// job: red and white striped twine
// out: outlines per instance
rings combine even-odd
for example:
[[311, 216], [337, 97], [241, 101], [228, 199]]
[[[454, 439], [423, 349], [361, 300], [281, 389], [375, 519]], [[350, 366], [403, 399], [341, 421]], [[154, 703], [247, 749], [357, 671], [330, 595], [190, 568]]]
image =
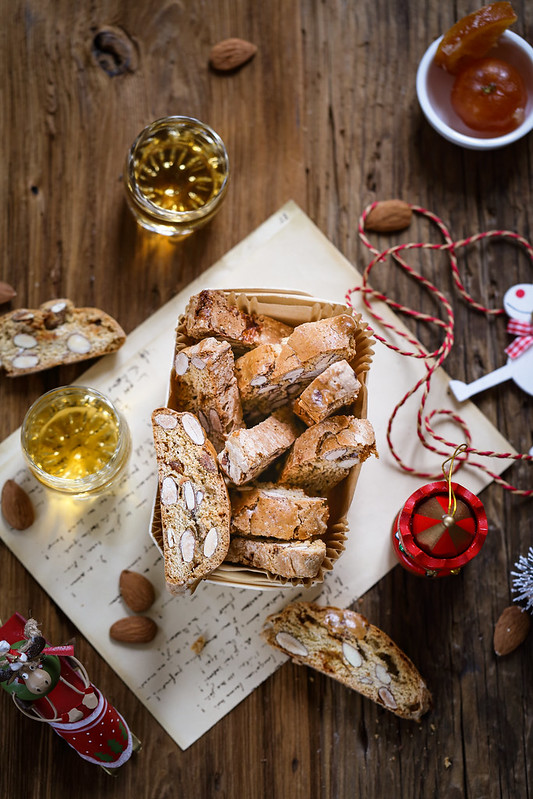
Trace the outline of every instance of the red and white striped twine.
[[[512, 493], [523, 496], [533, 496], [533, 490], [518, 489], [493, 472], [483, 462], [471, 460], [471, 455], [503, 459], [533, 461], [533, 456], [528, 454], [499, 453], [491, 451], [480, 451], [471, 446], [472, 440], [470, 432], [464, 420], [451, 409], [432, 410], [428, 414], [425, 407], [430, 389], [432, 375], [443, 363], [450, 351], [454, 342], [454, 315], [452, 307], [445, 295], [426, 278], [417, 272], [402, 259], [400, 253], [407, 250], [421, 249], [447, 251], [454, 281], [458, 290], [465, 300], [478, 311], [493, 315], [505, 314], [504, 309], [489, 309], [476, 302], [466, 290], [461, 280], [455, 251], [485, 239], [509, 239], [523, 246], [533, 264], [533, 247], [526, 239], [514, 232], [505, 230], [492, 230], [476, 234], [461, 240], [454, 241], [442, 220], [425, 208], [410, 204], [412, 211], [428, 218], [440, 231], [444, 240], [442, 244], [421, 242], [400, 244], [379, 252], [370, 242], [365, 232], [365, 221], [368, 215], [379, 203], [375, 202], [365, 208], [359, 219], [358, 232], [361, 239], [374, 256], [363, 272], [361, 285], [347, 291], [346, 303], [351, 306], [351, 295], [356, 292], [362, 292], [363, 301], [371, 316], [383, 326], [406, 340], [413, 349], [401, 349], [372, 330], [375, 338], [400, 355], [422, 359], [426, 370], [425, 374], [397, 403], [390, 417], [386, 432], [387, 442], [392, 455], [401, 469], [414, 475], [435, 480], [439, 475], [419, 471], [404, 462], [394, 447], [391, 434], [394, 420], [399, 410], [419, 388], [424, 387], [417, 415], [417, 432], [419, 440], [425, 448], [441, 456], [449, 457], [458, 445], [438, 435], [432, 427], [435, 416], [448, 416], [462, 431], [467, 446], [455, 460], [455, 472], [466, 462], [488, 474], [496, 483]], [[369, 288], [368, 281], [371, 271], [376, 264], [382, 263], [390, 256], [411, 277], [423, 285], [443, 306], [447, 318], [442, 320], [409, 308], [396, 302], [380, 292]], [[387, 322], [372, 308], [371, 300], [383, 301], [395, 310], [422, 321], [434, 324], [444, 330], [444, 341], [434, 352], [426, 352], [415, 337]], [[449, 449], [444, 450], [432, 444], [428, 438]]]

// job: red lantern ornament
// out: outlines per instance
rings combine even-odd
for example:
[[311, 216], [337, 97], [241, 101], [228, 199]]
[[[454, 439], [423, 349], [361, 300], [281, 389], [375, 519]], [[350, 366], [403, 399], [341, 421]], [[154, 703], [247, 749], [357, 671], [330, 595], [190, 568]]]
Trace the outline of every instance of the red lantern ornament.
[[488, 529], [488, 523], [484, 508], [479, 498], [462, 486], [451, 481], [454, 457], [463, 448], [458, 448], [452, 457], [447, 480], [430, 483], [421, 487], [409, 497], [394, 522], [392, 534], [393, 547], [400, 564], [408, 571], [419, 576], [440, 577], [458, 574], [464, 565], [478, 554], [485, 540]]

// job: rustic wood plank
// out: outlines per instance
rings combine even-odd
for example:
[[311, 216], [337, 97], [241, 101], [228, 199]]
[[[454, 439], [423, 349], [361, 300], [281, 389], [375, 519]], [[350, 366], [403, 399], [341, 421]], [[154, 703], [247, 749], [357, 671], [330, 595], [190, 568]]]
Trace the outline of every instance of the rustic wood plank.
[[[357, 218], [369, 201], [399, 197], [439, 213], [457, 239], [490, 228], [511, 229], [533, 238], [531, 172], [533, 138], [493, 153], [465, 152], [439, 138], [423, 119], [416, 102], [414, 80], [417, 63], [429, 42], [472, 6], [464, 0], [454, 5], [408, 0], [392, 4], [384, 2], [202, 0], [198, 2], [99, 0], [74, 5], [66, 0], [2, 1], [1, 59], [3, 168], [0, 172], [2, 253], [0, 275], [19, 292], [11, 307], [33, 306], [55, 295], [103, 308], [119, 318], [128, 333], [289, 199], [294, 199], [355, 266], [362, 269], [370, 257], [357, 236]], [[492, 631], [499, 613], [511, 600], [509, 570], [532, 541], [531, 505], [492, 485], [483, 495], [490, 522], [489, 538], [479, 557], [456, 579], [429, 582], [411, 577], [397, 567], [357, 603], [357, 608], [390, 634], [422, 670], [434, 693], [435, 710], [418, 725], [405, 723], [328, 679], [288, 663], [186, 752], [181, 752], [2, 544], [0, 551], [2, 583], [0, 617], [16, 611], [37, 613], [48, 636], [58, 643], [76, 635], [79, 656], [105, 695], [123, 711], [145, 749], [114, 780], [82, 761], [47, 729], [17, 717], [6, 696], [0, 697], [1, 797], [107, 796], [159, 799], [172, 796], [323, 797], [367, 796], [528, 797], [533, 783], [530, 663], [533, 636], [514, 654], [498, 660], [492, 650]], [[179, 245], [170, 245], [137, 229], [123, 200], [122, 171], [126, 149], [144, 124], [169, 113], [197, 115], [218, 130], [228, 146], [233, 170], [230, 191], [219, 215], [207, 228]], [[452, 376], [469, 381], [501, 364], [507, 339], [503, 319], [490, 320], [468, 308], [455, 291], [445, 257], [416, 255], [408, 260], [447, 293], [456, 311], [456, 341], [445, 365]], [[531, 281], [531, 264], [517, 247], [501, 243], [475, 247], [460, 255], [459, 267], [467, 289], [483, 303], [496, 307], [510, 284]], [[533, 408], [531, 398], [509, 383], [477, 397], [475, 402], [520, 452], [532, 444]], [[0, 436], [17, 429], [30, 402], [46, 390], [76, 378], [86, 368], [82, 365], [17, 380], [0, 379]], [[231, 75], [216, 74], [206, 65], [211, 44], [232, 35], [256, 42], [259, 54], [241, 70]], [[375, 284], [406, 304], [434, 312], [433, 301], [390, 266], [375, 271]], [[426, 220], [416, 219], [407, 233], [376, 239], [382, 246], [411, 239], [440, 240]], [[532, 40], [533, 8], [522, 0], [512, 3], [520, 18], [514, 30]], [[527, 464], [510, 469], [509, 478], [529, 488], [532, 472]], [[438, 345], [439, 335], [408, 322], [429, 348]]]

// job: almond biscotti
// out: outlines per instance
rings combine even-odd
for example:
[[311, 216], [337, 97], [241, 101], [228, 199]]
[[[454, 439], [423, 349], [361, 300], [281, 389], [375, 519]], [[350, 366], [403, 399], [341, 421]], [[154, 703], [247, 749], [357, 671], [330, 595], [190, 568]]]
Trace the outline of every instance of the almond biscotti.
[[232, 536], [227, 556], [227, 561], [257, 568], [285, 578], [312, 578], [317, 575], [326, 555], [326, 543], [319, 538], [308, 541], [279, 541], [257, 540]]
[[293, 328], [267, 316], [246, 313], [230, 303], [223, 291], [206, 289], [191, 297], [185, 311], [184, 322], [186, 332], [189, 337], [195, 339], [202, 339], [206, 337], [212, 337], [227, 341], [238, 350], [249, 349], [265, 343], [278, 342], [289, 335]]
[[223, 562], [228, 550], [230, 535], [230, 508], [226, 485], [216, 463], [216, 451], [208, 439], [197, 417], [188, 412], [180, 413], [167, 408], [158, 408], [152, 414], [152, 427], [157, 459], [165, 574], [166, 583], [170, 593], [181, 593], [187, 589], [193, 590], [199, 581], [208, 575]]
[[385, 632], [368, 622], [365, 617], [352, 611], [303, 602], [295, 602], [285, 607], [281, 612], [267, 617], [262, 634], [269, 644], [290, 656], [294, 663], [308, 666], [333, 678], [377, 703], [402, 718], [418, 721], [432, 707], [432, 698], [425, 682], [414, 665]]
[[234, 355], [229, 343], [211, 337], [202, 340], [196, 344], [179, 350], [175, 355], [170, 384], [169, 406], [182, 411], [188, 410], [197, 415], [209, 438], [218, 453], [223, 447], [226, 435], [243, 426], [242, 408], [234, 368]]
[[314, 379], [293, 403], [293, 412], [309, 426], [317, 423], [330, 416], [338, 410], [354, 401], [358, 395], [362, 385], [357, 378], [354, 371], [347, 361], [343, 360], [333, 364]]
[[354, 318], [346, 313], [336, 316], [302, 324], [296, 327], [289, 337], [281, 343], [264, 344], [246, 353], [236, 360], [235, 369], [245, 417], [255, 420], [295, 398], [314, 378], [334, 363], [341, 360], [351, 361], [355, 356], [357, 326]]
[[339, 416], [331, 417], [307, 429], [296, 440], [279, 475], [278, 481], [280, 485], [298, 486], [312, 494], [320, 494], [326, 492], [342, 480], [348, 473], [350, 468], [365, 461], [370, 455], [377, 455], [374, 430], [368, 419], [359, 419], [352, 416]]
[[97, 308], [76, 308], [69, 299], [55, 299], [44, 303], [37, 309], [18, 309], [0, 317], [0, 362], [9, 378], [40, 371], [59, 365], [68, 364], [114, 352], [120, 348], [127, 338], [124, 331], [112, 317]]
[[231, 534], [245, 537], [265, 537], [284, 540], [305, 540], [326, 534], [329, 511], [327, 500], [322, 497], [310, 497], [301, 489], [280, 487], [274, 484], [258, 484], [254, 486], [230, 490], [231, 514]]
[[223, 450], [218, 454], [218, 461], [222, 470], [233, 484], [240, 485], [250, 482], [267, 469], [270, 464], [279, 457], [293, 444], [300, 432], [300, 427], [297, 419], [288, 408], [281, 408], [266, 419], [253, 427], [234, 431], [226, 437]]

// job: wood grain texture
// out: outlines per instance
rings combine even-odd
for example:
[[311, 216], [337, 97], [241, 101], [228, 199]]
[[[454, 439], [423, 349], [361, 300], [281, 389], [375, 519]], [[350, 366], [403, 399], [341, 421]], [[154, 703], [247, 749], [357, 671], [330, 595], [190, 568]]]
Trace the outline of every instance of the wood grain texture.
[[[507, 149], [482, 154], [459, 149], [439, 138], [423, 119], [415, 98], [416, 65], [429, 43], [476, 4], [413, 0], [264, 0], [155, 0], [149, 3], [138, 0], [0, 0], [1, 128], [3, 148], [0, 277], [17, 288], [17, 298], [1, 310], [38, 304], [56, 295], [105, 309], [129, 332], [292, 197], [359, 270], [369, 259], [357, 236], [357, 218], [369, 201], [399, 197], [440, 214], [457, 239], [490, 228], [509, 228], [532, 240], [532, 135]], [[48, 638], [58, 643], [76, 636], [77, 653], [97, 685], [124, 714], [145, 748], [114, 779], [82, 761], [45, 727], [18, 717], [6, 696], [0, 696], [0, 797], [52, 799], [59, 796], [170, 799], [176, 797], [343, 799], [350, 796], [467, 799], [531, 798], [533, 735], [532, 635], [515, 653], [498, 660], [491, 649], [494, 623], [511, 598], [509, 570], [533, 542], [532, 504], [492, 486], [482, 494], [491, 527], [482, 553], [455, 580], [417, 581], [398, 567], [356, 603], [357, 609], [388, 632], [418, 665], [433, 691], [435, 710], [418, 725], [406, 723], [328, 679], [288, 663], [187, 751], [182, 753], [3, 545], [0, 549], [0, 618], [17, 611], [37, 615]], [[204, 230], [177, 246], [147, 235], [135, 226], [123, 200], [122, 171], [126, 150], [143, 125], [166, 114], [189, 114], [212, 124], [227, 144], [232, 166], [231, 188], [219, 215]], [[502, 319], [488, 321], [457, 297], [444, 256], [418, 254], [409, 261], [451, 297], [456, 315], [456, 342], [445, 366], [452, 376], [470, 381], [501, 364], [508, 339]], [[471, 248], [459, 257], [465, 287], [484, 304], [498, 306], [508, 286], [531, 281], [531, 264], [517, 247], [499, 243]], [[533, 400], [511, 383], [477, 396], [476, 403], [519, 451], [528, 452], [533, 438]], [[17, 379], [0, 378], [0, 437], [17, 429], [30, 402], [46, 390], [76, 378], [86, 368], [83, 364]], [[255, 58], [235, 74], [219, 75], [207, 67], [211, 45], [233, 35], [258, 45]], [[433, 302], [397, 270], [385, 266], [375, 272], [374, 284], [407, 304], [434, 312]], [[437, 232], [418, 217], [407, 232], [378, 241], [438, 240]], [[516, 32], [533, 42], [533, 8], [527, 0], [518, 0]], [[507, 472], [512, 481], [531, 487], [531, 466], [522, 463]], [[439, 335], [411, 325], [427, 346], [436, 347]]]

